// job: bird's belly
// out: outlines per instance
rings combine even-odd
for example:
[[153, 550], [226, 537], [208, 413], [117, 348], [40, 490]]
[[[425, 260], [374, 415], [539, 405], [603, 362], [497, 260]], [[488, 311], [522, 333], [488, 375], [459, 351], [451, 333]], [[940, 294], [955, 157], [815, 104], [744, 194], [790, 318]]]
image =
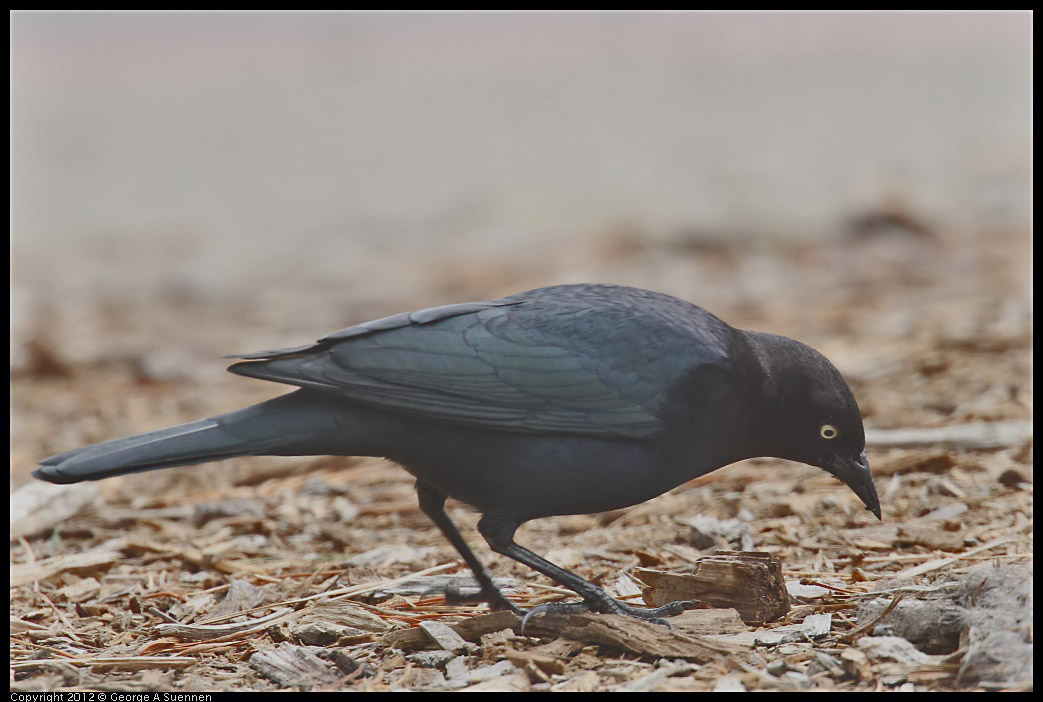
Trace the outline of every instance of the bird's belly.
[[459, 429], [454, 427], [445, 429], [440, 436], [417, 436], [396, 455], [390, 456], [413, 474], [451, 496], [476, 507], [484, 513], [504, 513], [527, 519], [553, 515], [595, 513], [630, 506], [659, 495], [692, 477], [658, 457], [651, 445], [637, 442], [595, 439], [565, 435], [535, 436]]

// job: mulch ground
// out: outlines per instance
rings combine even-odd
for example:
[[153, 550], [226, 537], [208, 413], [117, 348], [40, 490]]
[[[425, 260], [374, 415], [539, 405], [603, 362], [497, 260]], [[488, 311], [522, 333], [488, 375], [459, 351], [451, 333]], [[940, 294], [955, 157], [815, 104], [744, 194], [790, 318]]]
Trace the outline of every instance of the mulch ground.
[[[410, 475], [385, 461], [348, 458], [251, 458], [44, 491], [27, 477], [36, 460], [57, 451], [232, 409], [273, 395], [273, 387], [175, 362], [148, 344], [125, 342], [141, 307], [99, 306], [98, 318], [76, 322], [41, 311], [12, 380], [11, 686], [16, 690], [520, 690], [597, 691], [1022, 689], [1031, 686], [1032, 460], [1031, 304], [1027, 294], [1026, 231], [935, 232], [891, 219], [882, 226], [860, 223], [829, 243], [793, 239], [767, 244], [692, 233], [649, 243], [629, 233], [579, 243], [559, 261], [522, 260], [500, 279], [461, 277], [460, 267], [431, 265], [431, 288], [478, 299], [553, 282], [554, 272], [665, 289], [702, 304], [736, 326], [786, 333], [822, 349], [849, 379], [864, 413], [870, 431], [869, 456], [883, 505], [884, 521], [878, 522], [846, 487], [815, 469], [770, 459], [747, 461], [692, 481], [654, 500], [618, 512], [544, 519], [522, 526], [517, 541], [634, 603], [656, 596], [647, 572], [692, 573], [704, 558], [723, 551], [762, 552], [778, 558], [789, 595], [787, 613], [772, 621], [746, 622], [732, 610], [698, 608], [677, 617], [674, 629], [587, 614], [537, 618], [523, 631], [516, 617], [477, 606], [448, 606], [441, 594], [448, 577], [468, 574], [457, 555], [418, 509]], [[451, 500], [449, 514], [516, 603], [525, 608], [571, 597], [537, 573], [489, 552], [475, 529], [478, 514]], [[195, 302], [155, 303], [183, 335], [163, 341], [167, 350], [207, 332]], [[75, 335], [91, 336], [90, 354], [66, 350]], [[362, 306], [342, 326], [391, 311]], [[230, 304], [223, 333], [235, 334], [237, 316]], [[984, 606], [1008, 612], [1006, 616], [977, 616]]]

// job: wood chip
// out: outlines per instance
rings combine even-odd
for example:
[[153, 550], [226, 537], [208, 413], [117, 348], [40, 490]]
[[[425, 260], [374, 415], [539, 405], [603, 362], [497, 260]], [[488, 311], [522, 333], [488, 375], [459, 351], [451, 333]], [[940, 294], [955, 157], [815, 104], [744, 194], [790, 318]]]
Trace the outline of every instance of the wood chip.
[[238, 614], [244, 611], [249, 610], [261, 604], [265, 597], [264, 590], [244, 580], [236, 579], [229, 584], [224, 597], [207, 615], [211, 618], [218, 618]]
[[902, 571], [895, 576], [896, 579], [912, 578], [939, 569], [946, 567], [960, 560], [974, 555], [981, 552], [989, 550], [1013, 541], [1018, 538], [1014, 536], [1007, 536], [995, 540], [952, 557], [933, 560], [915, 567], [909, 568]]
[[478, 683], [461, 689], [459, 692], [476, 692], [480, 693], [503, 692], [525, 692], [530, 690], [531, 686], [528, 676], [523, 672], [518, 672]]
[[[478, 642], [482, 636], [506, 629], [517, 631], [520, 627], [521, 618], [509, 611], [502, 611], [473, 617], [458, 622], [448, 623], [449, 627], [467, 641]], [[425, 631], [418, 627], [390, 632], [381, 639], [383, 645], [407, 651], [430, 647], [433, 642]]]
[[534, 665], [548, 675], [563, 675], [565, 668], [565, 662], [558, 657], [534, 651], [521, 651], [512, 649], [505, 652], [506, 658], [520, 668], [524, 668], [529, 665]]
[[78, 580], [78, 581], [60, 589], [55, 593], [58, 599], [63, 599], [70, 602], [77, 603], [83, 602], [94, 597], [100, 592], [101, 586], [99, 581], [92, 577]]
[[728, 644], [670, 629], [661, 625], [622, 615], [579, 613], [566, 615], [552, 614], [537, 614], [531, 621], [533, 630], [558, 631], [565, 637], [585, 642], [612, 646], [635, 654], [669, 658], [680, 658], [700, 663], [707, 662], [738, 653], [743, 647]]
[[299, 610], [301, 624], [306, 624], [314, 622], [322, 622], [355, 629], [373, 633], [384, 633], [391, 629], [392, 625], [374, 613], [355, 603], [347, 601], [330, 601], [320, 600], [303, 610]]
[[557, 685], [552, 688], [554, 692], [593, 692], [599, 688], [600, 684], [600, 679], [597, 673], [591, 670], [587, 670], [577, 676]]
[[896, 545], [901, 544], [919, 545], [928, 548], [953, 552], [962, 550], [964, 543], [963, 535], [958, 532], [947, 531], [928, 525], [903, 524], [898, 526], [895, 541]]
[[744, 692], [747, 690], [738, 676], [725, 676], [718, 679], [713, 688], [713, 692]]
[[461, 653], [467, 650], [467, 642], [451, 627], [446, 623], [434, 620], [427, 620], [419, 622], [419, 627], [440, 649], [456, 653]]
[[644, 597], [646, 603], [653, 607], [679, 600], [698, 600], [717, 607], [735, 609], [746, 623], [774, 621], [788, 613], [790, 603], [778, 558], [768, 553], [720, 551], [695, 562], [692, 573], [680, 574], [640, 568], [635, 571], [635, 577], [645, 584]]
[[888, 476], [912, 473], [927, 473], [938, 474], [947, 472], [956, 464], [949, 453], [941, 451], [925, 452], [906, 452], [896, 456], [891, 456], [879, 461], [875, 461], [872, 466], [872, 473], [877, 479]]
[[830, 633], [832, 624], [832, 615], [829, 613], [821, 613], [807, 616], [801, 624], [800, 632], [804, 636], [811, 639], [823, 637]]
[[262, 675], [282, 687], [309, 687], [332, 684], [343, 676], [336, 667], [320, 658], [306, 648], [283, 642], [275, 647], [255, 653], [249, 658], [249, 664]]
[[871, 677], [872, 673], [868, 657], [865, 653], [856, 648], [847, 648], [842, 652], [840, 657], [842, 666], [848, 675], [857, 680], [867, 679]]
[[10, 511], [10, 539], [14, 540], [50, 530], [90, 507], [95, 506], [100, 502], [98, 487], [93, 483], [62, 485], [51, 484], [40, 481], [33, 481], [23, 486], [11, 494], [9, 499]]
[[1017, 447], [1021, 446], [1033, 437], [1033, 422], [1029, 420], [1006, 420], [1006, 421], [971, 423], [929, 428], [899, 429], [866, 429], [866, 446], [880, 448], [888, 447], [901, 448], [936, 447], [961, 450], [978, 450]]
[[195, 548], [160, 543], [149, 539], [129, 539], [126, 543], [127, 548], [156, 552], [184, 562], [196, 567], [231, 575], [243, 573], [254, 573], [263, 572], [263, 569], [252, 564], [224, 559], [214, 559], [207, 556], [200, 550]]
[[697, 609], [685, 611], [669, 619], [675, 630], [697, 636], [716, 636], [744, 632], [749, 629], [735, 609], [728, 608], [726, 609]]
[[38, 581], [46, 580], [61, 573], [73, 571], [78, 572], [95, 572], [106, 569], [124, 558], [122, 551], [127, 545], [126, 540], [117, 538], [84, 552], [63, 555], [30, 563], [12, 565], [10, 571], [10, 588]]
[[167, 623], [155, 625], [152, 630], [153, 635], [159, 637], [170, 637], [184, 641], [214, 641], [225, 640], [229, 637], [249, 631], [259, 631], [272, 625], [294, 611], [290, 608], [282, 608], [266, 616], [241, 623], [214, 625]]
[[180, 656], [144, 656], [110, 657], [101, 656], [93, 658], [87, 658], [65, 657], [14, 662], [10, 663], [11, 669], [23, 669], [28, 668], [67, 665], [96, 668], [102, 670], [134, 671], [152, 669], [185, 668], [198, 662], [196, 658]]
[[895, 609], [902, 600], [904, 596], [900, 594], [894, 596], [886, 607], [877, 616], [839, 637], [839, 640], [843, 642], [852, 642], [871, 631], [873, 628]]
[[49, 631], [49, 628], [44, 626], [13, 617], [10, 617], [9, 630], [9, 634], [13, 636], [19, 634], [29, 631]]

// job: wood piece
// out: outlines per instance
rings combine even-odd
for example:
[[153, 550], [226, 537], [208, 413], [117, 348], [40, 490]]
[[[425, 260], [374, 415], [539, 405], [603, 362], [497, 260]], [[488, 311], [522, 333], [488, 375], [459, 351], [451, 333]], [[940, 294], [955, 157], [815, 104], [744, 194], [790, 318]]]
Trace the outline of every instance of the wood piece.
[[945, 531], [929, 525], [905, 524], [897, 526], [896, 544], [906, 544], [919, 545], [928, 548], [953, 552], [960, 551], [964, 545], [964, 540], [962, 532]]
[[673, 676], [696, 672], [700, 668], [696, 665], [678, 661], [665, 662], [652, 672], [628, 683], [619, 688], [619, 692], [651, 692], [668, 678]]
[[245, 610], [235, 614], [217, 618], [212, 617], [200, 623], [209, 624], [214, 624], [224, 619], [229, 619], [240, 615], [247, 614], [277, 606], [295, 605], [320, 599], [339, 600], [357, 596], [378, 590], [389, 585], [455, 567], [456, 563], [445, 563], [397, 578], [371, 583], [346, 587], [317, 593], [308, 596], [286, 600]]
[[373, 633], [385, 633], [393, 626], [384, 619], [363, 607], [349, 601], [333, 601], [319, 600], [303, 610], [299, 610], [301, 624], [319, 621]]
[[259, 627], [266, 628], [294, 611], [287, 607], [278, 610], [267, 616], [245, 622], [219, 625], [210, 625], [171, 623], [157, 624], [152, 630], [153, 635], [159, 637], [171, 637], [184, 641], [212, 641], [251, 630], [255, 630]]
[[237, 579], [231, 582], [226, 590], [224, 598], [208, 613], [208, 617], [213, 618], [226, 617], [230, 615], [237, 615], [246, 610], [250, 610], [262, 604], [266, 594], [263, 589], [243, 580]]
[[893, 429], [866, 429], [866, 446], [880, 448], [886, 447], [899, 448], [934, 447], [963, 450], [977, 450], [1019, 447], [1033, 437], [1033, 424], [1031, 420], [1008, 420], [992, 422], [980, 422], [929, 428]]
[[565, 661], [555, 656], [535, 651], [525, 651], [509, 649], [503, 655], [517, 667], [524, 669], [528, 666], [534, 666], [547, 675], [562, 675], [565, 671]]
[[730, 675], [719, 678], [714, 685], [713, 692], [745, 692], [746, 688], [738, 676]]
[[829, 634], [832, 626], [832, 615], [829, 613], [819, 613], [807, 616], [804, 620], [801, 625], [800, 631], [802, 635], [810, 639], [819, 638]]
[[931, 660], [930, 656], [916, 648], [909, 640], [896, 636], [863, 636], [857, 642], [858, 650], [864, 651], [867, 656], [875, 662], [895, 662], [907, 666], [926, 664]]
[[674, 629], [690, 635], [701, 636], [716, 636], [735, 633], [745, 632], [749, 629], [744, 623], [736, 610], [731, 608], [725, 609], [700, 609], [688, 610], [668, 619]]
[[753, 641], [758, 645], [767, 646], [776, 646], [783, 643], [792, 642], [801, 642], [807, 640], [802, 633], [802, 623], [797, 623], [751, 632]]
[[867, 655], [859, 649], [853, 648], [847, 648], [841, 654], [841, 664], [848, 675], [857, 680], [869, 679], [872, 675], [872, 671]]
[[175, 558], [198, 568], [211, 570], [225, 574], [254, 573], [263, 572], [264, 569], [249, 563], [233, 561], [225, 559], [211, 559], [198, 549], [188, 546], [176, 546], [147, 539], [132, 539], [127, 541], [128, 548], [161, 553], [171, 558]]
[[49, 530], [86, 509], [100, 503], [98, 487], [93, 484], [59, 485], [34, 481], [23, 486], [10, 495], [9, 501], [10, 511], [10, 537], [12, 541]]
[[893, 597], [889, 604], [876, 616], [869, 621], [855, 628], [838, 638], [839, 642], [851, 642], [865, 635], [869, 632], [881, 621], [897, 607], [905, 596], [900, 594]]
[[69, 602], [80, 603], [92, 599], [100, 592], [101, 586], [97, 579], [89, 577], [66, 586], [57, 591], [56, 596]]
[[517, 672], [481, 682], [461, 689], [459, 692], [475, 692], [480, 693], [503, 692], [528, 692], [531, 686], [527, 675], [523, 672]]
[[419, 623], [419, 626], [436, 645], [443, 650], [458, 653], [463, 652], [467, 650], [467, 643], [452, 627], [445, 623], [435, 620], [424, 620]]
[[10, 667], [15, 670], [54, 666], [70, 665], [108, 670], [132, 671], [153, 669], [184, 668], [199, 662], [195, 657], [173, 656], [135, 656], [121, 657], [101, 656], [92, 658], [65, 657], [11, 662]]
[[316, 620], [297, 624], [289, 628], [290, 635], [296, 640], [305, 645], [328, 647], [336, 645], [346, 645], [371, 641], [372, 634], [356, 628], [322, 620]]
[[955, 556], [933, 560], [923, 564], [902, 571], [893, 577], [898, 580], [915, 577], [942, 568], [946, 567], [962, 559], [972, 556], [976, 554], [1016, 540], [1018, 536], [1008, 536], [999, 538], [990, 542], [967, 551]]
[[84, 552], [68, 554], [31, 563], [12, 565], [10, 569], [10, 587], [15, 587], [40, 580], [46, 580], [61, 573], [71, 571], [97, 571], [106, 569], [124, 557], [121, 551], [127, 544], [125, 540], [117, 538]]
[[660, 658], [679, 658], [704, 663], [740, 653], [745, 648], [697, 636], [649, 622], [622, 615], [579, 613], [566, 615], [554, 614], [537, 614], [531, 621], [532, 630], [556, 631], [565, 637], [584, 642], [607, 645], [637, 654]]
[[882, 460], [874, 461], [872, 465], [872, 473], [878, 479], [889, 476], [913, 473], [922, 473], [943, 474], [951, 470], [955, 463], [951, 455], [944, 451], [914, 451], [912, 452], [904, 452], [896, 456], [890, 456]]
[[[449, 627], [467, 641], [478, 642], [482, 636], [506, 629], [517, 631], [520, 626], [520, 617], [508, 611], [501, 611], [473, 617], [461, 621], [448, 623]], [[432, 641], [426, 632], [418, 627], [390, 632], [381, 639], [383, 645], [408, 651], [432, 647]]]
[[10, 617], [9, 624], [9, 634], [12, 636], [29, 631], [48, 632], [52, 631], [48, 627], [14, 617]]
[[646, 586], [643, 593], [646, 604], [655, 607], [679, 600], [698, 600], [716, 607], [736, 609], [745, 623], [761, 623], [776, 620], [789, 611], [790, 603], [779, 559], [769, 553], [719, 551], [696, 562], [691, 573], [679, 574], [641, 568], [637, 569], [633, 575]]
[[249, 664], [262, 675], [283, 687], [308, 687], [331, 684], [343, 676], [334, 666], [320, 658], [303, 647], [284, 642], [271, 649], [259, 651], [250, 657]]

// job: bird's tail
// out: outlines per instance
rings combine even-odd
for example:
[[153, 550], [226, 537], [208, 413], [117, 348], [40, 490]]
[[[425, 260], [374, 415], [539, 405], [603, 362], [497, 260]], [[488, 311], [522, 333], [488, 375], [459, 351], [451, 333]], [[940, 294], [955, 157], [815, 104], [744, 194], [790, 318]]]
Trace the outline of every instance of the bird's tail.
[[320, 398], [297, 391], [238, 411], [129, 437], [107, 441], [46, 458], [32, 474], [38, 479], [61, 484], [100, 479], [131, 473], [201, 463], [245, 455], [313, 455], [326, 452], [322, 439], [343, 430], [336, 408]]

